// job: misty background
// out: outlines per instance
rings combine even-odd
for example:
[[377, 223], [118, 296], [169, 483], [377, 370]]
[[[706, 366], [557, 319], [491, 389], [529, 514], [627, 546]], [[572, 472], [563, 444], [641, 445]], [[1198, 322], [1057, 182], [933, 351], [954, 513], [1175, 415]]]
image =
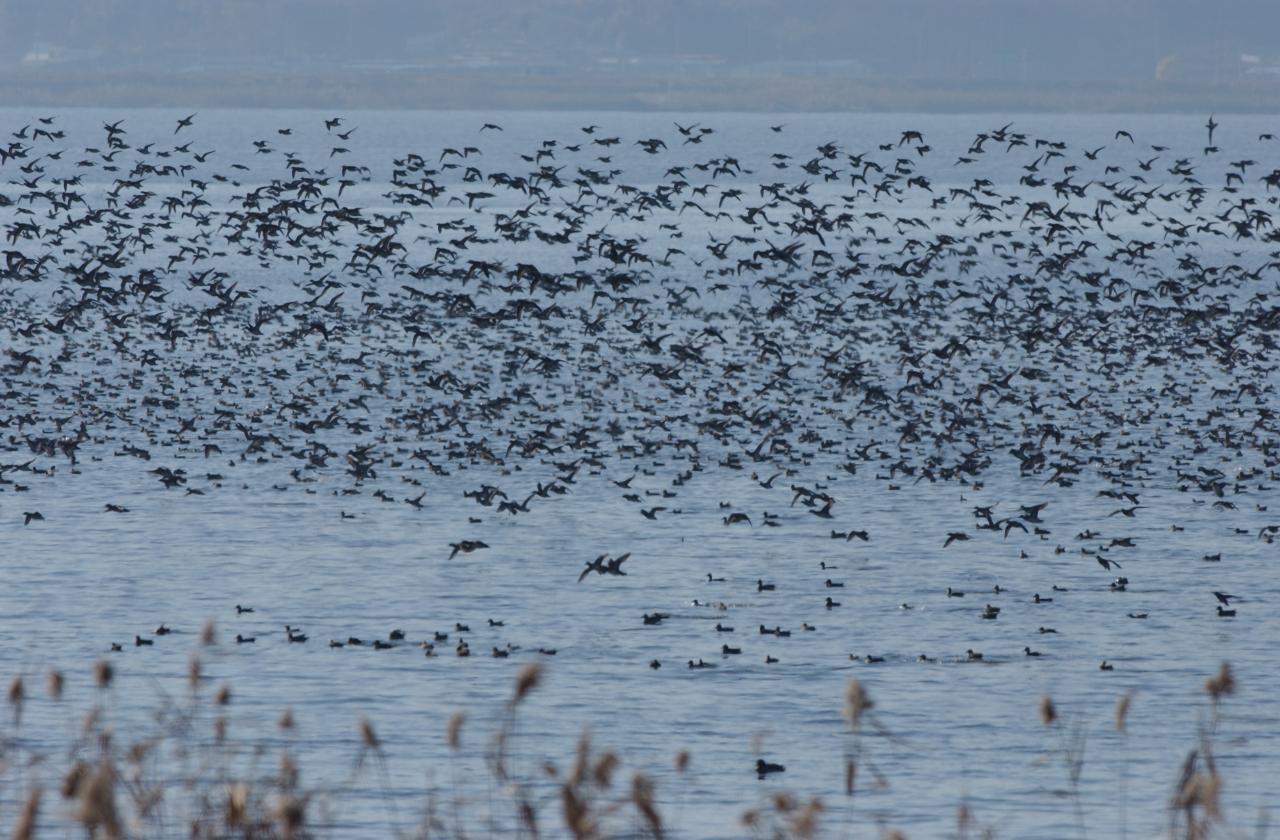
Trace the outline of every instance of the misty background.
[[6, 104], [239, 105], [338, 105], [346, 107], [720, 107], [745, 109], [1064, 107], [1086, 110], [1217, 107], [1267, 111], [1280, 104], [1280, 2], [1273, 0], [884, 0], [420, 0], [0, 0], [0, 93]]

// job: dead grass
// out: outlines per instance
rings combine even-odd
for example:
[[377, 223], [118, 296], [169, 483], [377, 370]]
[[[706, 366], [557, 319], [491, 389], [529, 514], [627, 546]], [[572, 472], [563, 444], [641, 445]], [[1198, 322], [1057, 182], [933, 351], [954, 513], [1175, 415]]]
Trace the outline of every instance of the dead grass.
[[[235, 696], [228, 686], [206, 687], [198, 659], [192, 658], [188, 694], [179, 702], [167, 700], [157, 718], [161, 730], [130, 739], [118, 737], [107, 718], [113, 671], [105, 661], [91, 670], [98, 700], [84, 715], [82, 727], [56, 775], [62, 781], [53, 795], [38, 781], [59, 765], [60, 756], [38, 754], [23, 746], [24, 709], [34, 702], [62, 703], [65, 681], [61, 672], [48, 675], [46, 698], [31, 696], [24, 678], [12, 679], [7, 694], [9, 729], [0, 733], [0, 791], [15, 807], [10, 825], [0, 827], [15, 840], [82, 835], [90, 838], [191, 837], [299, 840], [319, 835], [332, 836], [328, 816], [342, 805], [329, 793], [307, 788], [291, 747], [275, 748], [235, 741], [223, 711]], [[487, 743], [486, 765], [491, 778], [490, 795], [484, 803], [462, 797], [455, 778], [452, 792], [424, 791], [416, 803], [392, 794], [382, 741], [371, 720], [358, 720], [352, 782], [370, 772], [386, 803], [386, 835], [401, 838], [463, 838], [501, 833], [595, 840], [616, 836], [664, 838], [682, 833], [664, 817], [655, 781], [642, 771], [621, 782], [623, 766], [616, 752], [596, 750], [589, 732], [581, 734], [571, 765], [563, 770], [551, 762], [525, 768], [512, 758], [521, 706], [545, 678], [541, 666], [531, 665], [518, 672], [511, 695]], [[868, 752], [866, 732], [888, 733], [875, 717], [876, 707], [863, 684], [851, 679], [843, 697], [846, 819], [838, 826], [826, 822], [831, 809], [818, 797], [775, 792], [757, 802], [745, 802], [740, 827], [756, 838], [816, 838], [834, 834], [906, 838], [902, 832], [869, 820], [865, 826], [855, 825], [853, 803], [864, 773], [876, 787], [887, 783]], [[1221, 809], [1222, 780], [1215, 757], [1215, 739], [1223, 705], [1237, 687], [1229, 665], [1205, 682], [1207, 704], [1194, 746], [1174, 776], [1168, 809], [1170, 837], [1194, 840], [1229, 834]], [[1089, 834], [1078, 792], [1086, 755], [1082, 720], [1066, 717], [1047, 695], [1037, 707], [1040, 723], [1058, 736], [1051, 757], [1061, 759], [1069, 782], [1079, 836]], [[994, 836], [991, 828], [982, 826], [966, 802], [955, 812], [958, 836]], [[466, 717], [455, 713], [442, 733], [448, 749], [456, 754], [463, 742]], [[1124, 738], [1132, 697], [1124, 693], [1115, 707], [1115, 729]], [[691, 756], [682, 749], [673, 758], [679, 777], [689, 772]], [[277, 722], [282, 733], [293, 733], [293, 713], [286, 709]], [[410, 803], [421, 815], [413, 825], [405, 825], [400, 812]], [[1118, 789], [1124, 799], [1127, 762]]]

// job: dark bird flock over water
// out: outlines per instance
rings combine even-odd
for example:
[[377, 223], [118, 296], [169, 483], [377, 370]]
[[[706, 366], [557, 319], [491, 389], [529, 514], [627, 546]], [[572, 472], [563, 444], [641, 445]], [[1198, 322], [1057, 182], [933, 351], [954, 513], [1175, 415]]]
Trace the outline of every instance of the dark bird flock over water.
[[[501, 564], [519, 545], [519, 526], [550, 523], [585, 499], [607, 499], [654, 532], [787, 539], [786, 562], [764, 577], [720, 555], [686, 571], [694, 610], [715, 616], [665, 655], [638, 657], [636, 667], [714, 668], [702, 656], [782, 662], [756, 640], [791, 637], [791, 627], [734, 628], [725, 620], [739, 602], [787, 599], [812, 612], [790, 645], [840, 624], [842, 613], [933, 607], [970, 610], [975, 627], [1020, 622], [1026, 637], [1007, 649], [867, 650], [850, 638], [848, 658], [868, 666], [1053, 658], [1052, 634], [1069, 633], [1072, 602], [1106, 599], [1116, 615], [1146, 619], [1114, 594], [1145, 587], [1142, 522], [1155, 509], [1178, 525], [1185, 510], [1211, 509], [1221, 527], [1221, 553], [1195, 558], [1207, 618], [1247, 622], [1251, 605], [1215, 576], [1241, 542], [1273, 545], [1280, 522], [1266, 517], [1280, 456], [1275, 406], [1280, 240], [1272, 215], [1280, 193], [1277, 144], [1265, 134], [1238, 160], [1220, 154], [1211, 117], [1202, 147], [1179, 150], [1122, 128], [1091, 149], [994, 125], [957, 150], [910, 127], [863, 149], [830, 140], [800, 156], [778, 152], [754, 171], [730, 154], [699, 155], [715, 121], [654, 127], [651, 137], [616, 137], [604, 126], [571, 127], [490, 165], [484, 143], [512, 134], [485, 122], [449, 147], [408, 149], [390, 161], [360, 161], [358, 126], [346, 116], [286, 126], [231, 153], [201, 142], [202, 114], [178, 118], [170, 136], [138, 137], [124, 119], [72, 138], [49, 117], [18, 128], [0, 148], [5, 245], [0, 280], [0, 432], [0, 528], [59, 528], [55, 515], [23, 502], [35, 492], [86, 494], [103, 517], [135, 517], [156, 495], [182, 495], [189, 506], [247, 491], [245, 464], [257, 464], [278, 493], [304, 494], [353, 527], [380, 514], [353, 496], [417, 515], [458, 494], [472, 506], [456, 540], [426, 547], [427, 563]], [[1026, 592], [943, 577], [914, 603], [866, 604], [855, 564], [891, 537], [861, 522], [870, 489], [881, 499], [920, 483], [952, 487], [965, 515], [939, 509], [927, 526], [938, 557], [971, 548], [1045, 570]], [[572, 587], [624, 586], [647, 573], [644, 554], [600, 532], [537, 570]], [[331, 647], [471, 651], [462, 623], [421, 639], [359, 627]], [[477, 623], [492, 657], [552, 652], [529, 629]], [[146, 488], [123, 499], [79, 484], [87, 462], [110, 461]], [[621, 144], [668, 167], [656, 183], [635, 182], [614, 161]], [[1063, 531], [1062, 490], [1095, 486], [1087, 527]], [[617, 622], [644, 628], [682, 618], [689, 601], [640, 606]], [[236, 642], [317, 644], [283, 614], [270, 636], [237, 635]], [[287, 150], [299, 134], [327, 138], [328, 156], [307, 160]], [[106, 650], [170, 644], [156, 630]], [[1004, 184], [965, 171], [995, 165], [1017, 176]], [[1099, 670], [1124, 669], [1114, 650], [1095, 651]], [[235, 604], [236, 623], [272, 610]], [[1064, 562], [1089, 585], [1060, 586]], [[377, 196], [370, 208], [349, 203], [350, 194]], [[689, 490], [712, 486], [715, 505]], [[760, 776], [784, 769], [761, 760]], [[1001, 498], [985, 489], [999, 475]]]

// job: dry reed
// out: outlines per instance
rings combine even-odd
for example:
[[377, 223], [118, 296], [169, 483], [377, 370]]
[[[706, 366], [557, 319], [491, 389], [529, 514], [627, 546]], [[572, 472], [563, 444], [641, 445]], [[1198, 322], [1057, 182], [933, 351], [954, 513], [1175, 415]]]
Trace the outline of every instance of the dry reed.
[[[192, 657], [188, 671], [189, 699], [159, 715], [166, 729], [125, 743], [115, 738], [102, 703], [89, 710], [57, 787], [68, 808], [50, 818], [41, 808], [44, 788], [39, 779], [25, 780], [9, 836], [17, 840], [68, 834], [68, 817], [92, 839], [151, 836], [236, 837], [248, 840], [297, 840], [331, 832], [318, 809], [334, 794], [303, 787], [300, 767], [289, 747], [279, 749], [276, 771], [265, 776], [235, 764], [236, 756], [263, 756], [270, 751], [260, 745], [247, 749], [230, 735], [227, 714], [234, 693], [224, 684], [205, 698], [200, 660]], [[654, 777], [635, 771], [622, 791], [614, 788], [623, 764], [617, 752], [595, 750], [590, 733], [583, 731], [566, 774], [546, 760], [526, 773], [512, 758], [519, 712], [545, 678], [540, 665], [520, 669], [487, 754], [492, 782], [488, 811], [477, 814], [477, 803], [463, 799], [455, 784], [452, 809], [439, 809], [434, 792], [428, 793], [415, 835], [401, 831], [389, 782], [387, 747], [369, 719], [358, 720], [357, 774], [367, 757], [375, 758], [388, 808], [389, 836], [466, 838], [483, 830], [593, 840], [619, 835], [664, 838], [675, 832], [662, 808], [662, 797]], [[1225, 663], [1204, 685], [1209, 712], [1174, 784], [1168, 802], [1171, 836], [1202, 840], [1226, 824], [1222, 809], [1222, 782], [1213, 747], [1224, 701], [1238, 689], [1232, 669]], [[741, 824], [751, 835], [763, 838], [814, 838], [823, 836], [828, 806], [820, 799], [776, 791], [743, 812]], [[875, 706], [863, 684], [850, 679], [844, 691], [842, 713], [847, 726], [844, 761], [847, 824], [841, 834], [853, 833], [853, 798], [861, 768], [877, 777], [863, 738], [869, 726], [884, 734], [871, 715]], [[1058, 751], [1067, 769], [1081, 836], [1086, 835], [1078, 792], [1084, 761], [1084, 726], [1045, 695], [1038, 704], [1038, 721], [1058, 735]], [[23, 707], [34, 702], [21, 675], [10, 681], [7, 696], [15, 728], [21, 727]], [[985, 833], [966, 802], [956, 812], [956, 833], [963, 837]], [[443, 740], [451, 753], [461, 752], [464, 714], [449, 717]], [[1115, 705], [1114, 731], [1125, 737], [1133, 696], [1126, 692]], [[109, 662], [96, 662], [91, 679], [99, 692], [110, 692], [114, 675]], [[60, 671], [48, 674], [48, 701], [61, 703], [67, 682]], [[690, 774], [691, 754], [679, 749], [672, 759], [676, 775]], [[280, 732], [290, 735], [297, 729], [293, 712], [286, 708], [277, 720]], [[880, 827], [880, 837], [905, 840], [903, 832]], [[53, 756], [25, 756], [27, 765], [48, 764]], [[210, 727], [212, 740], [201, 738], [196, 727]], [[213, 625], [206, 625], [206, 644], [214, 644]], [[181, 773], [163, 762], [182, 761]], [[0, 784], [11, 782], [0, 767]]]

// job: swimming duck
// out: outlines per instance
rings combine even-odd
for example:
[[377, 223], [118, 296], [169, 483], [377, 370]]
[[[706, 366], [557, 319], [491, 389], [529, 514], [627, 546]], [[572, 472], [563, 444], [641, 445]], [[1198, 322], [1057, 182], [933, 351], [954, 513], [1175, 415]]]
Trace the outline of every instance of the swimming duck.
[[1100, 665], [1100, 671], [1114, 671], [1114, 666], [1105, 660], [1103, 660]]
[[780, 764], [767, 762], [762, 759], [758, 759], [756, 763], [756, 771], [759, 778], [763, 778], [769, 774], [784, 772], [786, 767]]
[[252, 643], [256, 642], [256, 637], [247, 637], [240, 634], [237, 634], [235, 638], [237, 644]]
[[776, 584], [770, 583], [766, 584], [761, 579], [757, 579], [757, 592], [772, 591], [776, 589]]
[[154, 641], [149, 639], [144, 639], [137, 635], [135, 635], [135, 647], [146, 646], [154, 645]]
[[741, 648], [730, 647], [726, 644], [722, 646], [722, 655], [737, 655], [742, 653]]

